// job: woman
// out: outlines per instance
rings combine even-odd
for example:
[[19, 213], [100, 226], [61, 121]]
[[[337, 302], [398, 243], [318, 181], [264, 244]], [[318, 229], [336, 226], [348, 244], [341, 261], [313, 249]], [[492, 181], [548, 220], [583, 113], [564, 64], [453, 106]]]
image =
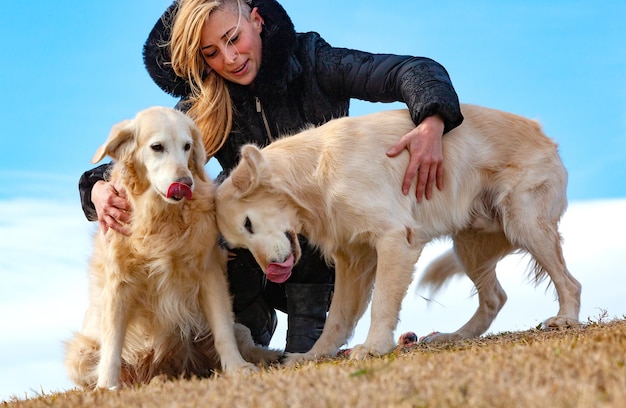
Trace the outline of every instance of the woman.
[[[442, 189], [442, 135], [463, 122], [458, 100], [445, 68], [428, 58], [373, 54], [330, 46], [316, 33], [296, 33], [286, 11], [274, 0], [180, 0], [173, 3], [154, 27], [144, 47], [144, 61], [151, 77], [165, 92], [182, 99], [177, 106], [194, 119], [202, 131], [207, 154], [216, 158], [222, 167], [224, 176], [238, 164], [240, 146], [250, 142], [264, 147], [277, 137], [294, 133], [307, 126], [322, 124], [333, 118], [347, 115], [351, 98], [381, 102], [401, 101], [406, 103], [416, 125], [415, 129], [402, 137], [387, 154], [394, 157], [407, 148], [411, 158], [402, 187], [406, 195], [412, 182], [417, 178], [416, 199], [430, 198], [434, 187]], [[237, 320], [250, 328], [256, 341], [268, 345], [276, 325], [275, 308], [288, 313], [288, 330], [285, 351], [304, 352], [309, 350], [320, 335], [324, 324], [334, 277], [333, 269], [324, 263], [319, 253], [302, 238], [303, 254], [290, 279], [282, 284], [266, 281], [258, 265], [247, 250], [233, 249], [227, 266]], [[80, 181], [81, 198], [87, 218], [99, 221], [103, 230], [110, 228], [125, 234], [124, 223], [129, 221], [129, 208], [123, 193], [104, 180], [105, 165], [84, 174]]]

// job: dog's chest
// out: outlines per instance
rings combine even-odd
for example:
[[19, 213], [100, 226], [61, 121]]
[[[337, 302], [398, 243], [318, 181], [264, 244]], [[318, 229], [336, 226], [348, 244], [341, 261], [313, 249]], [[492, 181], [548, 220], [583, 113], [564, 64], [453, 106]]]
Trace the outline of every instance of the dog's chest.
[[136, 283], [146, 287], [157, 288], [169, 282], [176, 282], [177, 287], [183, 288], [194, 284], [198, 279], [199, 264], [202, 260], [203, 256], [197, 245], [189, 245], [187, 236], [193, 229], [180, 230], [176, 233], [166, 226], [164, 229], [144, 230], [142, 235], [135, 232], [129, 237], [117, 234], [112, 237], [109, 243], [103, 245], [108, 255], [110, 265], [117, 265], [117, 268], [108, 268], [112, 273], [120, 274], [123, 281]]
[[189, 324], [190, 317], [195, 316], [190, 320], [197, 320], [200, 315], [199, 306], [199, 298], [201, 278], [199, 274], [199, 266], [192, 260], [185, 257], [177, 251], [162, 252], [157, 256], [143, 256], [139, 251], [127, 258], [126, 266], [122, 272], [124, 281], [136, 287], [135, 292], [139, 308], [146, 319], [161, 327], [169, 330], [182, 324]]

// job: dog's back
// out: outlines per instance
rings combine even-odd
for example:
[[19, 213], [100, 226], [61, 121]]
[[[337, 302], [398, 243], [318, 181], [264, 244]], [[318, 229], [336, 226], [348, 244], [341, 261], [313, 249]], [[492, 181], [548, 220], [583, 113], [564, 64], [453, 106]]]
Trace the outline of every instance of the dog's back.
[[[517, 115], [487, 108], [464, 104], [462, 108], [465, 119], [462, 126], [444, 135], [444, 189], [436, 192], [431, 199], [418, 203], [415, 199], [415, 183], [408, 195], [403, 195], [400, 188], [409, 159], [408, 150], [393, 158], [380, 153], [387, 151], [415, 126], [406, 110], [388, 111], [371, 114], [364, 117], [348, 117], [335, 120], [324, 125], [278, 141], [264, 149], [264, 156], [272, 166], [287, 168], [295, 166], [310, 173], [321, 191], [327, 192], [324, 198], [333, 200], [317, 207], [332, 209], [345, 203], [341, 210], [347, 234], [353, 234], [364, 226], [374, 229], [395, 221], [398, 225], [416, 225], [426, 241], [473, 222], [487, 222], [512, 190], [542, 192], [550, 189], [550, 196], [560, 195], [560, 199], [543, 202], [546, 216], [558, 220], [565, 210], [567, 174], [557, 152], [557, 145], [543, 133], [537, 122]], [[298, 178], [287, 179], [292, 172], [285, 170], [276, 183], [299, 183]], [[316, 200], [312, 197], [303, 197], [303, 202]], [[367, 219], [360, 218], [358, 214], [367, 214]]]
[[[500, 259], [517, 249], [531, 254], [536, 278], [550, 277], [559, 296], [559, 313], [545, 321], [546, 327], [562, 327], [577, 323], [580, 304], [580, 285], [566, 268], [557, 225], [566, 207], [567, 173], [559, 157], [556, 144], [546, 136], [536, 122], [516, 115], [470, 105], [462, 105], [464, 123], [443, 136], [443, 190], [433, 192], [431, 199], [418, 202], [415, 196], [415, 184], [406, 196], [401, 189], [409, 161], [408, 150], [393, 158], [384, 154], [415, 126], [406, 110], [386, 112], [351, 118], [342, 118], [278, 141], [261, 150], [253, 146], [242, 148], [242, 160], [217, 190], [218, 221], [221, 233], [230, 244], [249, 248], [266, 271], [274, 260], [298, 259], [300, 249], [293, 235], [302, 234], [335, 261], [336, 275], [334, 294], [325, 329], [314, 347], [302, 356], [291, 355], [288, 360], [312, 359], [331, 355], [347, 340], [371, 296], [372, 323], [365, 343], [352, 349], [351, 359], [386, 353], [395, 347], [392, 335], [404, 295], [412, 280], [415, 265], [425, 244], [444, 235], [452, 238], [458, 263], [475, 285], [479, 295], [479, 307], [468, 323], [454, 333], [438, 335], [438, 339], [447, 340], [477, 336], [486, 331], [507, 298], [496, 278], [495, 267]], [[455, 272], [455, 264], [441, 262], [436, 280], [445, 279]]]

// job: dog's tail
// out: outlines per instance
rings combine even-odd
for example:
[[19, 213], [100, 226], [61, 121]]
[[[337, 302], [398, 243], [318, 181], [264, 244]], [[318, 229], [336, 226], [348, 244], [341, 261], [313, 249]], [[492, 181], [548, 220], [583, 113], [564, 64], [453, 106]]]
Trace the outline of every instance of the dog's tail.
[[452, 249], [450, 249], [431, 262], [426, 268], [418, 283], [418, 287], [427, 288], [431, 295], [436, 293], [445, 286], [445, 285], [454, 275], [464, 274], [463, 269]]
[[100, 357], [100, 346], [97, 341], [80, 333], [76, 333], [74, 337], [65, 343], [65, 365], [68, 373], [68, 377], [76, 384], [84, 388], [95, 388], [98, 379], [97, 368]]

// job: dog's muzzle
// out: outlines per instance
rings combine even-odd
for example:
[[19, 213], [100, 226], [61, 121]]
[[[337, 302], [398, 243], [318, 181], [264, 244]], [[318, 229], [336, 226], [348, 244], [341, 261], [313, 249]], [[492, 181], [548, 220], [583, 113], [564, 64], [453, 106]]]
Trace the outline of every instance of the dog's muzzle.
[[192, 190], [190, 185], [186, 183], [174, 182], [169, 187], [167, 192], [166, 197], [179, 201], [183, 199], [191, 200], [192, 196]]
[[283, 283], [290, 277], [292, 273], [292, 269], [294, 265], [294, 257], [291, 253], [286, 260], [282, 262], [273, 262], [268, 264], [266, 268], [266, 273], [267, 279], [275, 283]]

